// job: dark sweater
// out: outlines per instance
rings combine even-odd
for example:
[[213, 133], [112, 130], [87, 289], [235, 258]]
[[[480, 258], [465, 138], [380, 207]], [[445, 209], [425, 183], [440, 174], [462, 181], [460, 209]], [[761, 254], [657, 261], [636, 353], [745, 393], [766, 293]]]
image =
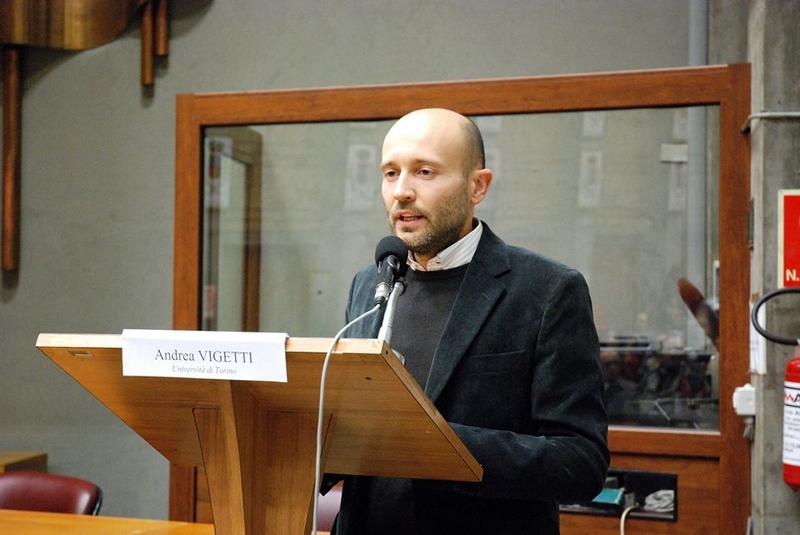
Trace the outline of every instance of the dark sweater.
[[398, 299], [390, 345], [392, 349], [402, 354], [405, 359], [405, 367], [424, 389], [433, 357], [465, 273], [468, 266], [463, 266], [445, 271], [421, 272], [409, 270], [406, 276], [407, 288], [403, 295]]

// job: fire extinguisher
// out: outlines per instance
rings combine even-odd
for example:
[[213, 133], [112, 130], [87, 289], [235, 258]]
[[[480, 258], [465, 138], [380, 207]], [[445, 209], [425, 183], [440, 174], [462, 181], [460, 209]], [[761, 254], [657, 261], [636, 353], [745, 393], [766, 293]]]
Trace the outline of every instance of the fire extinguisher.
[[[800, 491], [800, 353], [796, 352], [795, 357], [788, 361], [785, 368], [784, 391], [783, 441], [783, 480], [793, 491]], [[751, 310], [751, 321], [755, 329], [768, 340], [785, 345], [797, 346], [800, 340], [775, 335], [767, 332], [759, 325], [757, 319], [758, 311], [765, 302], [778, 295], [789, 293], [800, 293], [800, 287], [789, 287], [776, 290], [764, 295]]]
[[783, 478], [785, 483], [795, 491], [800, 491], [800, 357], [796, 357], [789, 360], [786, 366], [784, 388], [783, 449]]

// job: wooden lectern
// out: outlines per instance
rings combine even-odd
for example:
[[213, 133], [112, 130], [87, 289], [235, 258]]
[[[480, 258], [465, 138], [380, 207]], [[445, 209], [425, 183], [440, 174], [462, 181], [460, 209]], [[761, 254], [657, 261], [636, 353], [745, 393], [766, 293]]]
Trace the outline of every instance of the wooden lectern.
[[[121, 335], [40, 334], [36, 346], [169, 460], [177, 465], [206, 467], [216, 535], [310, 534], [315, 483], [316, 439], [320, 382], [323, 362], [332, 340], [309, 338], [289, 338], [286, 344], [288, 383], [122, 376]], [[384, 341], [346, 338], [339, 341], [328, 365], [324, 405], [322, 467], [328, 473], [469, 481], [480, 481], [483, 470]]]

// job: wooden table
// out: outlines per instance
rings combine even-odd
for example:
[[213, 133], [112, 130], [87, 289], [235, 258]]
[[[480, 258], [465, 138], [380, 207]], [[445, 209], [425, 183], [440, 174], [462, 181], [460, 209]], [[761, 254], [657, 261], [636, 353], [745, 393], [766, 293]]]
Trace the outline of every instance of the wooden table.
[[47, 471], [47, 454], [42, 452], [14, 451], [0, 451], [0, 474], [11, 471], [17, 471], [21, 470], [32, 471]]
[[83, 515], [7, 510], [0, 509], [0, 535], [169, 535], [214, 535], [213, 524], [198, 524], [183, 522]]
[[[0, 509], [0, 535], [170, 535], [214, 535], [214, 528], [212, 524], [126, 518], [39, 512], [8, 510]], [[329, 532], [318, 531], [318, 535], [328, 535]]]

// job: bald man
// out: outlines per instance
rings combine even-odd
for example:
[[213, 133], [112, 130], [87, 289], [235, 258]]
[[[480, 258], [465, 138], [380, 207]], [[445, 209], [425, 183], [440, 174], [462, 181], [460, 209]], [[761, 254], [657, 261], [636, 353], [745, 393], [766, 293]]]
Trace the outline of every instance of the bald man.
[[[581, 273], [534, 252], [507, 245], [474, 216], [474, 208], [487, 196], [493, 173], [485, 167], [483, 141], [477, 126], [468, 118], [446, 109], [423, 109], [398, 119], [385, 137], [382, 153], [382, 193], [391, 232], [403, 239], [409, 249], [408, 287], [398, 300], [391, 346], [405, 357], [405, 365], [484, 469], [483, 480], [479, 483], [346, 476], [341, 509], [333, 532], [338, 535], [502, 535], [525, 534], [554, 535], [559, 533], [558, 502], [574, 503], [592, 500], [603, 487], [609, 459], [598, 342], [587, 285]], [[348, 322], [373, 307], [377, 270], [372, 264], [354, 276], [347, 311]], [[347, 337], [376, 338], [382, 318], [378, 317], [351, 327]]]

